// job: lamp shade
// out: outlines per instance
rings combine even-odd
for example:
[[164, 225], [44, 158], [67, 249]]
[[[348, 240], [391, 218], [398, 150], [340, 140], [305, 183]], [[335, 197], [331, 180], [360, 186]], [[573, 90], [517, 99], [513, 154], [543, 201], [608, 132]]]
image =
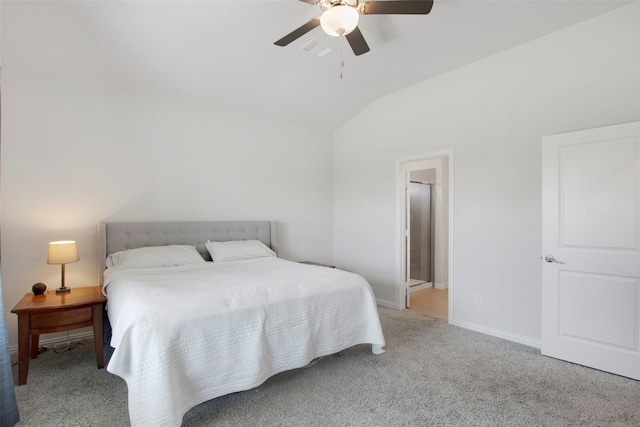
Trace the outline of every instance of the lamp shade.
[[75, 262], [79, 260], [77, 245], [75, 241], [57, 241], [49, 243], [47, 264], [66, 264]]
[[354, 7], [343, 5], [336, 5], [324, 11], [320, 18], [320, 22], [323, 29], [329, 35], [337, 37], [348, 34], [354, 30], [358, 24], [359, 18], [359, 13]]

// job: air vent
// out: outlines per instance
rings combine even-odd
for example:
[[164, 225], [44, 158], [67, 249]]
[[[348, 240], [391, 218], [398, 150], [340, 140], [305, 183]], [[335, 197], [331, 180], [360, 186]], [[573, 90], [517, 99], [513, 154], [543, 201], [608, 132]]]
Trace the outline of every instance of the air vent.
[[321, 46], [319, 42], [315, 39], [311, 39], [299, 48], [303, 50], [312, 54], [320, 57], [324, 57], [334, 50], [332, 49]]
[[317, 46], [318, 46], [318, 42], [315, 40], [313, 39], [303, 45], [300, 49], [310, 52]]

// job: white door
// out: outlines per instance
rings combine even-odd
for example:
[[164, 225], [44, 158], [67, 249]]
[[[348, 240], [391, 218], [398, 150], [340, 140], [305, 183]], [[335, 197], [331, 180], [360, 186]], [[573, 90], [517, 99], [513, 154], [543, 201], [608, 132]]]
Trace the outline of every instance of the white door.
[[410, 218], [411, 208], [411, 201], [409, 185], [410, 181], [410, 171], [405, 169], [405, 182], [404, 189], [405, 205], [404, 225], [405, 263], [404, 267], [405, 273], [404, 277], [405, 285], [405, 304], [406, 308], [410, 308], [411, 280], [411, 224]]
[[542, 354], [640, 380], [640, 122], [556, 135], [543, 138], [542, 159], [543, 230], [542, 243], [542, 321], [541, 340]]

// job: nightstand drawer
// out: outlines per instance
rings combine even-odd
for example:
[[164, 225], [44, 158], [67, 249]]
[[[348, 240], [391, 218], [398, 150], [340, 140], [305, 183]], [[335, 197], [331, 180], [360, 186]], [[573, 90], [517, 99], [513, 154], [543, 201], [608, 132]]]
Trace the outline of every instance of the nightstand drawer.
[[62, 311], [57, 311], [46, 313], [35, 313], [31, 314], [31, 329], [49, 329], [61, 326], [76, 324], [86, 322], [91, 322], [93, 316], [92, 311], [92, 307], [82, 307], [77, 309]]

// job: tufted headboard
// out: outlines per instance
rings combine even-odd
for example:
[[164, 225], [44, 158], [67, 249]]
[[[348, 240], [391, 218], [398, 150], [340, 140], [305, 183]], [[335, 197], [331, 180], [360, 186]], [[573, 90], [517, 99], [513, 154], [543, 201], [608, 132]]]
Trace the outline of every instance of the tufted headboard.
[[106, 267], [106, 259], [109, 254], [124, 250], [150, 246], [159, 246], [177, 244], [182, 245], [186, 244], [193, 245], [206, 260], [211, 261], [211, 257], [205, 247], [206, 241], [254, 240], [260, 240], [277, 253], [277, 223], [273, 221], [209, 221], [191, 222], [103, 222], [99, 224], [98, 236], [99, 248], [98, 252], [100, 265], [99, 272], [99, 282], [103, 283], [103, 273]]

